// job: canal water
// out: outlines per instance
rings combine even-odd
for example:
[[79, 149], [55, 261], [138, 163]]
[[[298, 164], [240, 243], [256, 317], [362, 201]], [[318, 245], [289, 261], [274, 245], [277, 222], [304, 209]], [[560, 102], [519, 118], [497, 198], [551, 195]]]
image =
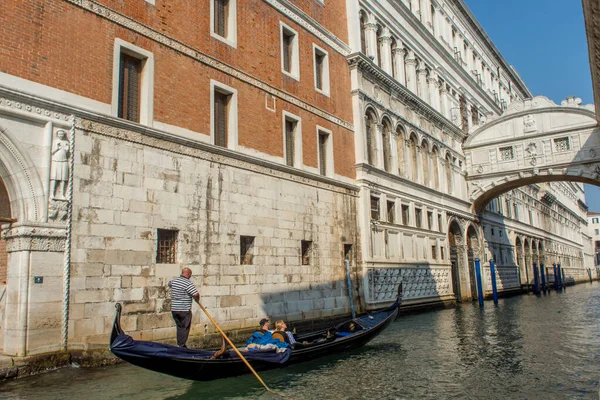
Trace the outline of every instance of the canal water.
[[[528, 295], [500, 299], [498, 308], [489, 300], [481, 310], [477, 303], [467, 303], [456, 308], [402, 316], [381, 335], [362, 349], [279, 370], [261, 373], [262, 378], [273, 389], [293, 399], [585, 399], [598, 399], [600, 383], [600, 284], [595, 283], [566, 288], [566, 292], [540, 296]], [[190, 382], [124, 364], [116, 366], [90, 369], [71, 368], [0, 384], [0, 399], [130, 399], [134, 400], [173, 399], [276, 399], [280, 397], [266, 392], [251, 375], [209, 382]]]

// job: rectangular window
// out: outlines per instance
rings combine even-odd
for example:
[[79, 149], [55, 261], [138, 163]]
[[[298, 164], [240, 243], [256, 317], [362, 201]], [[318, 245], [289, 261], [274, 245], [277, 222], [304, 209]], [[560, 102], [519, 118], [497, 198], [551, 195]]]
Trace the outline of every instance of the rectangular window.
[[118, 117], [135, 122], [140, 122], [140, 102], [141, 82], [142, 60], [121, 52], [120, 58], [119, 75], [119, 89], [118, 112]]
[[564, 138], [560, 138], [554, 139], [554, 147], [556, 152], [564, 152], [570, 150], [570, 144], [569, 137], [562, 137]]
[[402, 205], [402, 223], [405, 225], [410, 225], [410, 219], [409, 206], [407, 205]]
[[595, 229], [595, 235], [600, 235], [600, 229]]
[[436, 245], [432, 245], [431, 248], [432, 258], [433, 260], [437, 260], [437, 256]]
[[352, 265], [353, 255], [353, 248], [352, 244], [344, 244], [344, 260], [346, 260], [350, 262], [350, 265]]
[[301, 158], [298, 154], [299, 149], [297, 145], [300, 139], [300, 120], [296, 117], [290, 114], [284, 113], [284, 135], [285, 157], [286, 164], [293, 167], [298, 166], [298, 162]]
[[371, 219], [374, 220], [379, 220], [380, 213], [379, 212], [379, 198], [374, 196], [371, 196], [370, 200], [371, 214]]
[[441, 260], [445, 260], [445, 249], [442, 245], [440, 248], [440, 252]]
[[509, 147], [503, 147], [499, 148], [500, 158], [501, 161], [513, 160], [514, 158], [514, 151], [512, 146], [507, 146]]
[[315, 89], [319, 92], [329, 96], [330, 91], [329, 68], [329, 64], [328, 53], [323, 49], [313, 44], [314, 71], [315, 81]]
[[599, 223], [599, 218], [592, 218], [592, 223]]
[[319, 131], [318, 134], [319, 170], [320, 174], [324, 176], [329, 175], [327, 174], [328, 168], [327, 156], [328, 154], [328, 146], [329, 134], [323, 131]]
[[491, 236], [495, 236], [495, 230], [492, 226], [491, 231]]
[[443, 229], [442, 218], [441, 214], [438, 214], [438, 228], [439, 232], [443, 232]]
[[391, 224], [394, 224], [395, 222], [395, 202], [393, 201], [387, 201], [387, 222]]
[[177, 230], [157, 229], [157, 243], [156, 264], [175, 264], [176, 260], [177, 240], [178, 232]]
[[210, 20], [211, 26], [211, 36], [233, 47], [237, 47], [237, 31], [236, 0], [210, 0], [211, 16]]
[[237, 91], [232, 88], [215, 81], [211, 80], [211, 109], [212, 113], [211, 124], [211, 138], [214, 145], [231, 149], [235, 149], [237, 142]]
[[433, 212], [429, 212], [428, 210], [427, 214], [428, 228], [429, 230], [433, 230]]
[[287, 75], [299, 81], [299, 61], [298, 38], [297, 32], [286, 25], [280, 22], [281, 59], [282, 72]]
[[227, 147], [228, 117], [228, 107], [230, 99], [230, 96], [224, 93], [215, 90], [214, 97], [214, 144], [223, 147]]
[[251, 236], [240, 236], [240, 265], [253, 265], [254, 247], [254, 241], [255, 237]]
[[301, 256], [302, 260], [301, 261], [302, 265], [311, 265], [312, 252], [313, 242], [311, 241], [302, 240], [301, 243]]
[[421, 228], [422, 224], [422, 212], [421, 208], [415, 208], [415, 225], [417, 228]]

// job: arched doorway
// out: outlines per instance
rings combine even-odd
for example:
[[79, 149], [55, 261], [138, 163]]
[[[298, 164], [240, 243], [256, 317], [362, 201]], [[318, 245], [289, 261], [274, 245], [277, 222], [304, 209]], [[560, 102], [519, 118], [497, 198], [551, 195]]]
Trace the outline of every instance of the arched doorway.
[[[0, 238], [0, 307], [2, 307], [2, 299], [4, 296], [4, 292], [7, 279], [7, 271], [8, 261], [6, 249], [6, 242]], [[11, 217], [11, 209], [9, 195], [3, 180], [0, 177], [0, 224], [9, 221]]]
[[524, 261], [525, 281], [526, 289], [529, 290], [532, 274], [530, 273], [532, 256], [531, 255], [531, 242], [526, 238], [525, 238], [523, 243], [524, 251]]
[[476, 230], [471, 224], [467, 230], [467, 259], [470, 278], [471, 296], [473, 300], [477, 299], [477, 285], [475, 277], [476, 275], [474, 262], [475, 258], [479, 258], [479, 251], [480, 247], [479, 240]]
[[453, 292], [458, 302], [461, 300], [460, 277], [460, 269], [462, 262], [463, 248], [463, 235], [459, 225], [456, 221], [452, 221], [448, 230], [448, 238], [450, 255], [452, 284]]

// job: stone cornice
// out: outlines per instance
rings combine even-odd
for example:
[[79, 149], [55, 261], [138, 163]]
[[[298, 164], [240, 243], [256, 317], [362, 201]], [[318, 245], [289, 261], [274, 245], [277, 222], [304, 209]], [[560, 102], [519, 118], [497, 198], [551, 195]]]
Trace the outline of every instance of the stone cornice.
[[[66, 0], [66, 1], [87, 11], [95, 14], [140, 35], [148, 38], [158, 43], [193, 59], [212, 68], [214, 68], [243, 82], [253, 86], [294, 105], [338, 125], [353, 131], [353, 125], [349, 122], [343, 120], [334, 115], [316, 107], [284, 91], [270, 85], [240, 70], [210, 56], [169, 36], [155, 30], [92, 0]], [[347, 55], [347, 53], [342, 52], [342, 54]]]
[[288, 0], [262, 0], [292, 20], [317, 37], [337, 52], [345, 56], [349, 55], [351, 51], [350, 47], [332, 33], [327, 30], [311, 17]]
[[45, 251], [60, 252], [64, 251], [65, 247], [67, 233], [65, 225], [53, 224], [26, 224], [17, 223], [9, 225], [4, 225], [4, 229], [2, 232], [2, 239], [6, 241], [7, 252], [26, 251]]
[[462, 142], [468, 136], [424, 101], [414, 94], [388, 74], [378, 67], [362, 53], [353, 53], [348, 57], [348, 61], [351, 68], [357, 68], [362, 72], [376, 80], [376, 83], [381, 84], [394, 96], [398, 98], [417, 113], [432, 121], [446, 132], [454, 134]]

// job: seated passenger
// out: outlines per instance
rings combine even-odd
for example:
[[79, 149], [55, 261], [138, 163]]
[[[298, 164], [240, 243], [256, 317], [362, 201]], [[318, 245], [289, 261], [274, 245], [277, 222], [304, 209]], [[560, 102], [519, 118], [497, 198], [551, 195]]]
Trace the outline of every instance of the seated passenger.
[[246, 347], [249, 349], [258, 347], [268, 345], [270, 344], [280, 348], [285, 348], [289, 347], [289, 344], [273, 338], [272, 333], [268, 330], [269, 326], [269, 319], [263, 318], [260, 322], [260, 328], [252, 334], [252, 336], [247, 340]]
[[276, 329], [272, 335], [273, 339], [279, 340], [288, 344], [293, 348], [293, 346], [296, 342], [295, 338], [291, 332], [286, 330], [287, 326], [283, 320], [277, 320], [276, 323]]

